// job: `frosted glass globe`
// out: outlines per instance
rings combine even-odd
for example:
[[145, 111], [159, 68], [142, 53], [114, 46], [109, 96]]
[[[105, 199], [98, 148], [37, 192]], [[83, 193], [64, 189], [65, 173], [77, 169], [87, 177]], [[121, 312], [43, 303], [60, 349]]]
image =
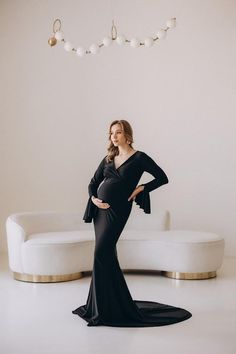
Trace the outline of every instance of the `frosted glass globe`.
[[76, 52], [79, 57], [83, 57], [85, 55], [86, 51], [83, 47], [78, 47], [76, 51]]
[[153, 46], [154, 40], [153, 42], [153, 38], [149, 37], [147, 39], [146, 37], [144, 43], [145, 47], [149, 47]]
[[92, 54], [97, 54], [99, 51], [99, 46], [96, 44], [92, 44], [89, 49], [90, 50]]
[[121, 35], [116, 38], [116, 42], [120, 45], [124, 44], [126, 39], [125, 40], [125, 36]]
[[162, 29], [158, 31], [157, 34], [158, 38], [161, 39], [165, 38], [166, 34], [166, 31]]
[[132, 38], [130, 42], [130, 46], [134, 48], [135, 48], [139, 47], [140, 43], [140, 41], [136, 38]]
[[172, 18], [166, 22], [167, 27], [172, 28], [174, 28], [176, 25], [176, 19], [174, 18]]
[[105, 37], [103, 40], [104, 47], [105, 46], [107, 47], [111, 45], [112, 41], [113, 40], [109, 37]]
[[65, 50], [69, 52], [70, 51], [72, 51], [73, 45], [69, 42], [65, 42], [64, 47]]
[[58, 31], [55, 33], [55, 38], [59, 41], [61, 41], [63, 38], [62, 32]]

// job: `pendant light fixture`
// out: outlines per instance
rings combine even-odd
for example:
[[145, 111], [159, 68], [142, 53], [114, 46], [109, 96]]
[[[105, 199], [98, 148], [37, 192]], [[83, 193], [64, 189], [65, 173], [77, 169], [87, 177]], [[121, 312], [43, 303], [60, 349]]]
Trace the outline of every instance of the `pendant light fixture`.
[[165, 28], [162, 28], [157, 31], [154, 36], [146, 37], [143, 41], [135, 37], [128, 40], [123, 34], [118, 34], [117, 28], [114, 23], [114, 19], [112, 22], [111, 32], [110, 36], [106, 36], [99, 44], [95, 43], [91, 44], [87, 49], [81, 46], [76, 47], [69, 41], [65, 39], [64, 35], [61, 30], [61, 19], [56, 19], [53, 24], [53, 36], [49, 38], [48, 43], [51, 47], [55, 46], [59, 42], [63, 42], [65, 51], [72, 52], [76, 53], [79, 57], [83, 57], [87, 54], [95, 54], [99, 53], [100, 49], [104, 47], [109, 47], [114, 42], [120, 45], [128, 45], [133, 48], [138, 48], [142, 46], [147, 47], [147, 48], [153, 46], [154, 43], [165, 38], [168, 30], [174, 28], [176, 25], [176, 18], [170, 18], [166, 23]]

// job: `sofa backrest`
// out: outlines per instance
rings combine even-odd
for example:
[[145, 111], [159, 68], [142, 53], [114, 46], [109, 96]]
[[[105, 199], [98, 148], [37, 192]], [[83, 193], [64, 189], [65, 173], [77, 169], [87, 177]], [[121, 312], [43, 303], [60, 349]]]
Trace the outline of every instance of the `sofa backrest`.
[[142, 209], [132, 208], [132, 210], [128, 220], [125, 226], [125, 230], [157, 230], [162, 231], [171, 229], [170, 228], [170, 212], [167, 210], [161, 210], [153, 212], [150, 213], [152, 214], [146, 214]]
[[77, 213], [73, 213], [53, 212], [48, 211], [46, 212], [26, 212], [18, 213], [10, 215], [8, 219], [12, 220], [17, 224], [21, 226], [27, 236], [36, 232], [38, 233], [64, 230], [66, 231], [79, 230], [82, 223], [81, 219], [81, 215]]
[[[69, 212], [65, 213], [61, 212], [52, 212], [48, 211], [46, 212], [25, 212], [13, 214], [7, 218], [19, 225], [24, 231], [26, 237], [36, 232], [38, 233], [64, 230], [66, 231], [83, 229], [88, 230], [94, 229], [93, 223], [85, 223], [82, 219], [82, 214], [79, 212]], [[145, 214], [143, 210], [133, 208], [125, 227], [126, 230], [158, 230], [162, 231], [170, 229], [170, 213], [166, 210], [161, 210], [157, 212], [153, 212], [150, 214]]]

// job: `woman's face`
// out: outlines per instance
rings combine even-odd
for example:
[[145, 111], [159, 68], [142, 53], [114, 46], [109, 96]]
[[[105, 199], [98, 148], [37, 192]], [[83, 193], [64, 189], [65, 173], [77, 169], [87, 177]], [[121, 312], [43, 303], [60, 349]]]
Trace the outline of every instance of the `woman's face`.
[[119, 124], [115, 124], [111, 127], [110, 134], [110, 138], [114, 146], [121, 146], [128, 145], [127, 142], [127, 140], [122, 129], [121, 125]]

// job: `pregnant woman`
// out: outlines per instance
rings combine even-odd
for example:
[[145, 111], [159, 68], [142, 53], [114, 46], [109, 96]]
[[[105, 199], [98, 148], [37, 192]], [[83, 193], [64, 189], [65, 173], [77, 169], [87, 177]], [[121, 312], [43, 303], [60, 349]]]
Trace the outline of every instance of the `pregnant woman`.
[[[108, 153], [101, 161], [89, 185], [89, 198], [83, 219], [86, 222], [94, 221], [95, 237], [94, 261], [91, 281], [86, 304], [72, 311], [73, 314], [77, 314], [87, 322], [87, 326], [97, 326], [101, 325], [119, 327], [143, 327], [168, 325], [186, 320], [192, 316], [187, 310], [169, 305], [151, 301], [133, 300], [118, 261], [116, 249], [116, 244], [129, 217], [134, 200], [145, 213], [151, 213], [149, 192], [167, 183], [168, 179], [163, 170], [144, 152], [132, 149], [133, 135], [131, 125], [125, 120], [116, 120], [111, 123], [109, 130], [109, 142]], [[144, 184], [137, 185], [144, 171], [153, 175], [154, 179]]]

